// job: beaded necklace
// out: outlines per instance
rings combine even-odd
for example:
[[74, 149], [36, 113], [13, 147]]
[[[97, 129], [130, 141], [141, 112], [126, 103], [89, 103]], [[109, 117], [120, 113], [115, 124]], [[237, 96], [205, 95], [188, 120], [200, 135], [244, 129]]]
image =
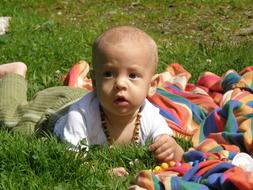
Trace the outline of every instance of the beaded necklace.
[[[105, 119], [105, 114], [101, 106], [99, 106], [100, 110], [101, 122], [103, 131], [106, 137], [108, 143], [110, 146], [113, 142], [113, 140], [109, 133], [108, 126], [107, 128], [107, 123]], [[139, 142], [139, 136], [140, 124], [140, 120], [141, 116], [140, 111], [139, 111], [136, 117], [135, 126], [133, 133], [133, 136], [131, 141], [135, 143], [136, 144], [140, 143]]]

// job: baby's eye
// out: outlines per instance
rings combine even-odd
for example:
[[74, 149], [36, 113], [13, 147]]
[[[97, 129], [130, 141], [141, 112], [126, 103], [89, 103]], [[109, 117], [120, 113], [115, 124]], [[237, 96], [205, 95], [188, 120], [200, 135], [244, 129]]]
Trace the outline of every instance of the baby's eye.
[[113, 73], [111, 71], [107, 71], [103, 73], [103, 76], [107, 78], [109, 78], [113, 76]]
[[130, 73], [129, 76], [130, 79], [136, 79], [138, 77], [137, 74], [133, 73]]

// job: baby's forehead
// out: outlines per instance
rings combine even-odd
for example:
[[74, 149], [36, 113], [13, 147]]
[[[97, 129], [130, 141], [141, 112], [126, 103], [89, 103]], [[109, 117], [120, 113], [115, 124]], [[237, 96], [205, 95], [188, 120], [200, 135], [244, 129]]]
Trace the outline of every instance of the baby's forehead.
[[137, 47], [137, 48], [133, 46], [124, 44], [122, 46], [118, 46], [116, 47], [111, 45], [107, 46], [106, 50], [103, 50], [95, 56], [97, 56], [96, 62], [93, 62], [94, 67], [99, 70], [103, 68], [115, 68], [121, 68], [121, 67], [125, 68], [130, 71], [132, 71], [145, 68], [146, 72], [150, 70], [152, 72], [156, 70], [156, 62], [152, 60], [152, 56], [149, 51], [150, 50], [144, 50], [147, 48]]

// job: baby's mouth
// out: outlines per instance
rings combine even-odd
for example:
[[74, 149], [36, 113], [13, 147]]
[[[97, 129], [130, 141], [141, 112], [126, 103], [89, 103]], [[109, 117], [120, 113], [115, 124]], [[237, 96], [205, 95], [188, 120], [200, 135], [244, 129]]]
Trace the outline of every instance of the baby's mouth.
[[126, 98], [122, 97], [119, 97], [115, 99], [114, 102], [116, 105], [120, 105], [123, 106], [128, 104], [128, 102]]

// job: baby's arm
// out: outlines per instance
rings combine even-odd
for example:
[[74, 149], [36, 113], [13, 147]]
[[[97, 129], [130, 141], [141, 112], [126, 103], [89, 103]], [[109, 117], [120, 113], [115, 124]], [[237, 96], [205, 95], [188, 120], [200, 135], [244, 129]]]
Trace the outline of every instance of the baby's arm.
[[54, 129], [54, 135], [55, 135], [60, 139], [63, 141], [67, 142], [72, 149], [73, 147], [73, 150], [79, 146], [80, 144], [82, 148], [82, 146], [80, 143], [81, 140], [86, 139], [87, 141], [87, 130], [85, 122], [83, 122], [84, 120], [80, 112], [77, 111], [77, 109], [73, 109], [74, 107], [75, 106], [71, 106], [70, 111], [56, 121]]
[[172, 137], [166, 134], [164, 134], [156, 137], [152, 145], [149, 146], [150, 151], [154, 153], [155, 158], [159, 160], [160, 161], [167, 161], [172, 160], [177, 161], [181, 161], [184, 152], [183, 150], [176, 142]]

